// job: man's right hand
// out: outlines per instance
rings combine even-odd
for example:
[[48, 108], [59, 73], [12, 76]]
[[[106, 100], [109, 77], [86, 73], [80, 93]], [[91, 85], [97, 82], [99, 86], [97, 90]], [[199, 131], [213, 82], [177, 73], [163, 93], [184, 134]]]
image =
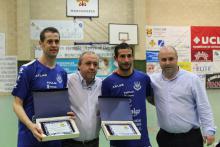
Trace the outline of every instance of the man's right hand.
[[37, 126], [36, 124], [32, 123], [29, 128], [34, 136], [38, 141], [42, 141], [43, 133], [42, 129]]
[[72, 111], [68, 112], [67, 111], [67, 115], [71, 117], [70, 118], [75, 120], [76, 116], [76, 114]]
[[20, 97], [16, 97], [16, 95], [13, 102], [13, 107], [14, 111], [18, 117], [20, 121], [26, 125], [38, 141], [41, 141], [43, 136], [43, 131], [34, 123], [29, 119], [23, 107], [23, 101]]

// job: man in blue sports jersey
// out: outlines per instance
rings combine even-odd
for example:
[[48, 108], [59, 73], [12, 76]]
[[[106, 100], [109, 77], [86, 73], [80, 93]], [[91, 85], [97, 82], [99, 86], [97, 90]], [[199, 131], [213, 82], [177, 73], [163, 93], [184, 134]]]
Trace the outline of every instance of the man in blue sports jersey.
[[61, 142], [59, 141], [40, 142], [42, 138], [42, 130], [34, 123], [31, 120], [34, 114], [33, 96], [31, 92], [34, 90], [53, 89], [60, 88], [65, 88], [67, 83], [67, 73], [60, 66], [56, 64], [56, 57], [58, 53], [59, 49], [60, 41], [60, 35], [57, 29], [52, 27], [48, 27], [43, 30], [40, 35], [40, 39], [39, 43], [43, 51], [43, 52], [40, 58], [32, 61], [26, 64], [21, 66], [19, 72], [17, 79], [16, 84], [11, 94], [15, 97], [13, 103], [13, 108], [19, 120], [18, 144], [16, 145], [19, 147], [61, 147]]
[[151, 147], [151, 145], [148, 136], [147, 124], [146, 111], [146, 97], [151, 95], [150, 94], [151, 88], [150, 84], [150, 80], [149, 76], [142, 72], [133, 69], [133, 49], [129, 45], [125, 43], [122, 43], [115, 47], [114, 53], [115, 55], [115, 60], [118, 64], [118, 66], [117, 70], [110, 75], [105, 79], [103, 80], [102, 85], [102, 95], [105, 96], [128, 96], [131, 98], [130, 105], [133, 117], [133, 120], [141, 133], [141, 139], [139, 140], [131, 140], [111, 141], [110, 143], [111, 147]]

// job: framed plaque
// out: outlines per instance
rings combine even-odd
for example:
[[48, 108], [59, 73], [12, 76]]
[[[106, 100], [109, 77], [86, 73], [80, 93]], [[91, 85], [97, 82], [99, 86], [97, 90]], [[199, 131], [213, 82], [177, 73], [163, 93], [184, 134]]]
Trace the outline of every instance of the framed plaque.
[[98, 17], [99, 15], [99, 0], [68, 0], [66, 1], [67, 7], [66, 5], [67, 12], [67, 16], [78, 17]]
[[60, 140], [63, 139], [74, 138], [79, 136], [79, 131], [75, 123], [75, 121], [68, 116], [63, 116], [65, 117], [60, 117], [44, 118], [36, 119], [36, 123], [43, 131], [43, 137], [42, 141]]
[[138, 129], [133, 122], [134, 121], [102, 121], [102, 128], [105, 135], [108, 140], [131, 140], [140, 139], [141, 135]]
[[135, 135], [135, 131], [132, 126], [133, 125], [127, 124], [108, 124], [107, 126], [109, 129], [112, 135], [118, 136], [129, 135], [129, 136], [131, 135]]
[[133, 140], [140, 139], [141, 135], [138, 129], [133, 121], [132, 115], [129, 104], [130, 100], [130, 97], [120, 96], [99, 96], [99, 103], [101, 119], [101, 126], [104, 133], [108, 141], [109, 140]]

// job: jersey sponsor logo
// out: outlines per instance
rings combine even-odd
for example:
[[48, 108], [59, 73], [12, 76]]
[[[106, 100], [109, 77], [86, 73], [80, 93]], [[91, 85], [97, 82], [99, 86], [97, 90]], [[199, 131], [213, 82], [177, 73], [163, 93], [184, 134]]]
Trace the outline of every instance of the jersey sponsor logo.
[[124, 92], [124, 96], [130, 97], [134, 97], [134, 90], [130, 90], [132, 91], [126, 91]]
[[57, 82], [55, 81], [47, 81], [47, 89], [53, 89], [57, 88]]
[[47, 77], [47, 74], [36, 74], [35, 77]]
[[140, 114], [140, 111], [142, 110], [133, 108], [131, 111], [133, 116], [135, 117]]
[[47, 81], [47, 84], [50, 85], [56, 85], [57, 83], [58, 82], [51, 81]]
[[48, 83], [47, 88], [48, 89], [56, 89], [58, 87], [55, 85], [49, 85]]
[[62, 78], [60, 74], [57, 74], [57, 75], [56, 79], [58, 83], [62, 83], [63, 82]]
[[117, 88], [125, 86], [124, 85], [122, 82], [121, 84], [113, 85], [113, 88]]
[[135, 81], [134, 84], [133, 88], [137, 91], [139, 91], [141, 89], [141, 85], [139, 81]]

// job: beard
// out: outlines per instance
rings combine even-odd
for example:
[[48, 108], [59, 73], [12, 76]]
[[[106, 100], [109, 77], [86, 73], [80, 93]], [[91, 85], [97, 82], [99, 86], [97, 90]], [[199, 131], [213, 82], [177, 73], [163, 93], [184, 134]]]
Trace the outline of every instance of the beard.
[[47, 57], [51, 59], [55, 59], [57, 56], [58, 52], [53, 54], [53, 53], [48, 52], [44, 52], [44, 53]]
[[176, 74], [177, 70], [173, 67], [171, 67], [167, 68], [169, 67], [163, 69], [163, 73], [165, 76], [165, 77], [169, 78], [173, 78]]
[[131, 69], [132, 65], [133, 64], [120, 64], [118, 65], [120, 70], [125, 71], [129, 71]]

